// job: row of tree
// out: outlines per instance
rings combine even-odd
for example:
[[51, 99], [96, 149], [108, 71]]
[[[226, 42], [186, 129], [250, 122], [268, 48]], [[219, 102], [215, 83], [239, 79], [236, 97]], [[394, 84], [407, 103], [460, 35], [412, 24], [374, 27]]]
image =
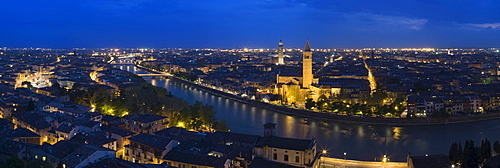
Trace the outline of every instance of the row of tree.
[[[482, 140], [479, 146], [475, 146], [474, 141], [470, 140], [465, 141], [463, 148], [461, 143], [453, 142], [450, 147], [449, 154], [449, 158], [452, 164], [459, 165], [464, 168], [475, 168], [481, 166], [488, 158], [492, 157], [492, 147], [490, 141], [488, 139]], [[493, 146], [493, 149], [497, 154], [500, 153], [500, 142], [496, 140]]]
[[388, 93], [381, 89], [376, 90], [378, 91], [371, 93], [373, 94], [362, 95], [358, 102], [353, 102], [346, 93], [335, 94], [331, 96], [326, 96], [323, 94], [319, 97], [317, 102], [312, 99], [307, 99], [305, 105], [306, 109], [316, 109], [321, 111], [337, 113], [343, 113], [349, 115], [379, 116], [385, 116], [390, 115], [399, 116], [406, 108], [406, 104], [405, 97], [403, 96], [390, 97]]
[[228, 131], [227, 123], [223, 120], [219, 120], [215, 117], [216, 111], [213, 110], [213, 106], [208, 105], [204, 105], [200, 102], [191, 104], [180, 98], [172, 96], [165, 88], [153, 86], [134, 74], [129, 75], [142, 80], [141, 84], [125, 87], [118, 90], [102, 87], [83, 89], [76, 87], [66, 93], [70, 95], [71, 101], [84, 105], [92, 106], [102, 113], [107, 115], [122, 116], [129, 114], [155, 114], [169, 117], [171, 126], [176, 126], [180, 123], [187, 123], [179, 125], [191, 129], [202, 131], [211, 131], [215, 130]]
[[307, 99], [305, 105], [307, 109], [317, 109], [321, 111], [337, 113], [343, 113], [349, 115], [354, 115], [375, 116], [398, 115], [400, 115], [404, 107], [402, 106], [396, 107], [396, 104], [386, 105], [382, 104], [378, 105], [371, 105], [367, 104], [355, 103], [354, 104], [341, 102], [325, 101], [320, 101], [316, 102], [311, 99]]

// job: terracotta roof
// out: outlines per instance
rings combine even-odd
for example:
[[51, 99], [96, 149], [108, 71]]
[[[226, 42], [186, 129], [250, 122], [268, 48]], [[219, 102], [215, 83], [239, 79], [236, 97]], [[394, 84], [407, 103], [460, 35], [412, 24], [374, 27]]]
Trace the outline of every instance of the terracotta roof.
[[161, 136], [154, 135], [143, 133], [140, 134], [129, 138], [130, 141], [134, 141], [148, 146], [162, 150], [165, 150], [165, 147], [170, 143], [171, 139]]
[[203, 166], [220, 167], [224, 167], [224, 165], [226, 161], [226, 159], [197, 153], [192, 151], [186, 150], [184, 150], [174, 149], [165, 155], [164, 160], [168, 160], [185, 163], [199, 165]]

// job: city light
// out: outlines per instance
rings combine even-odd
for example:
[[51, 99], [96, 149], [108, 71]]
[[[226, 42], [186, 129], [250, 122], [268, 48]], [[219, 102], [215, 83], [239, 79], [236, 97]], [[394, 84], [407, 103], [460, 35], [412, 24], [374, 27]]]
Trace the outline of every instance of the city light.
[[184, 128], [185, 126], [183, 122], [178, 122], [176, 126], [179, 127]]

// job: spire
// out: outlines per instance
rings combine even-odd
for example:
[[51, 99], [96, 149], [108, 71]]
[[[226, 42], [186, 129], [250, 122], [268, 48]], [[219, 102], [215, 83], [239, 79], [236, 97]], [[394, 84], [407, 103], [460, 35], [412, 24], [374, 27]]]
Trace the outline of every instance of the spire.
[[311, 51], [310, 46], [308, 40], [306, 42], [306, 47], [305, 45], [304, 51]]

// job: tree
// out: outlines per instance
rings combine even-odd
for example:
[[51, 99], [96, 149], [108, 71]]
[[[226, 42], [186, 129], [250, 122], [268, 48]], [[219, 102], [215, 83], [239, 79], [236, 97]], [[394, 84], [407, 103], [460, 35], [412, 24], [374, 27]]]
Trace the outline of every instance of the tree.
[[214, 129], [216, 129], [218, 131], [229, 131], [229, 127], [227, 123], [224, 119], [220, 119], [219, 121], [215, 123]]
[[309, 98], [308, 100], [307, 98], [305, 105], [306, 109], [314, 109], [312, 108], [316, 106], [316, 103], [312, 100], [314, 99]]
[[25, 168], [25, 166], [23, 160], [20, 159], [16, 156], [18, 155], [12, 155], [12, 156], [8, 158], [4, 164], [0, 165], [0, 168]]
[[464, 161], [464, 156], [463, 149], [460, 141], [458, 144], [458, 161], [461, 165], [462, 164], [464, 163], [463, 159]]
[[458, 146], [458, 143], [455, 142], [454, 141], [450, 147], [449, 152], [449, 158], [452, 163], [455, 164], [458, 162], [459, 162], [460, 157], [459, 156], [460, 154]]
[[486, 138], [486, 139], [481, 141], [480, 152], [480, 162], [484, 162], [487, 159], [491, 157], [492, 153], [491, 149], [491, 145], [490, 141]]
[[463, 164], [462, 166], [468, 168], [476, 168], [480, 164], [479, 159], [479, 149], [474, 146], [474, 141], [472, 140], [467, 140], [465, 143], [464, 147]]
[[494, 142], [493, 146], [493, 150], [497, 155], [500, 154], [500, 143], [498, 140]]

